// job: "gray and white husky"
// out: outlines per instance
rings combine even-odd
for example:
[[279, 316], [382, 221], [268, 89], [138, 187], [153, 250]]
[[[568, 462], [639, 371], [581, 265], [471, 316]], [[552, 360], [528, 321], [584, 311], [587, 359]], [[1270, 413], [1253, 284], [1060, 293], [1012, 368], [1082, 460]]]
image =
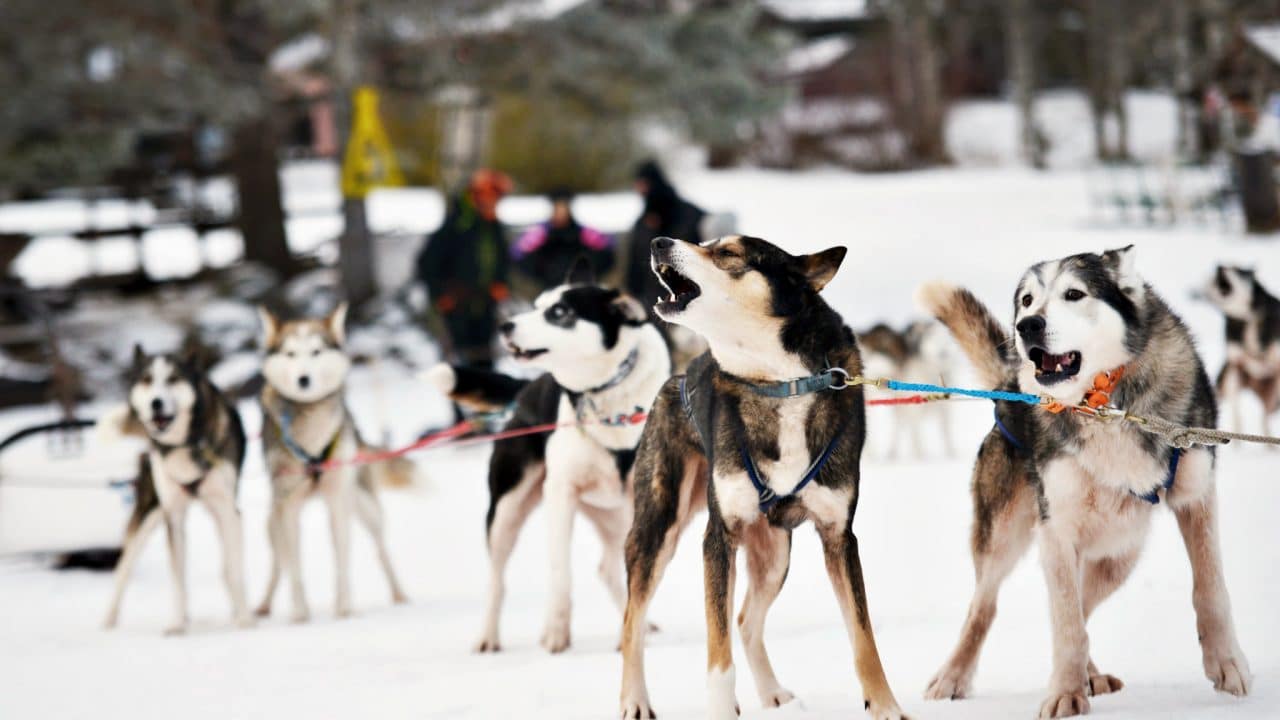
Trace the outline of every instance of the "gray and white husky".
[[135, 345], [133, 364], [128, 373], [128, 404], [100, 420], [100, 431], [105, 435], [131, 435], [145, 438], [150, 446], [137, 492], [137, 503], [115, 574], [115, 590], [104, 626], [111, 628], [117, 624], [122, 597], [138, 555], [152, 531], [163, 521], [167, 531], [174, 595], [173, 617], [165, 633], [184, 633], [188, 624], [186, 576], [186, 516], [189, 505], [198, 500], [210, 511], [221, 539], [224, 555], [224, 576], [230, 596], [235, 621], [244, 628], [253, 624], [245, 600], [242, 524], [235, 498], [247, 441], [236, 408], [205, 378], [192, 354], [148, 355]]
[[[994, 616], [998, 589], [1036, 535], [1049, 593], [1053, 640], [1053, 669], [1039, 717], [1056, 718], [1087, 713], [1090, 697], [1120, 690], [1122, 682], [1098, 669], [1090, 656], [1086, 623], [1091, 613], [1124, 582], [1137, 562], [1157, 506], [1164, 503], [1175, 515], [1190, 559], [1194, 586], [1192, 598], [1206, 674], [1217, 690], [1241, 696], [1249, 692], [1250, 671], [1234, 629], [1220, 551], [1213, 448], [1174, 449], [1127, 423], [1097, 423], [1076, 412], [1051, 413], [1026, 404], [998, 406], [997, 422], [981, 445], [973, 476], [974, 519], [971, 540], [977, 586], [957, 647], [925, 691], [930, 700], [967, 697], [981, 647]], [[1212, 389], [1187, 328], [1137, 272], [1132, 247], [1096, 254], [1082, 254], [1034, 265], [1025, 273], [1014, 295], [1014, 338], [970, 292], [940, 283], [923, 286], [918, 299], [950, 329], [988, 387], [1051, 395], [1068, 406], [1104, 387], [1112, 403], [1133, 413], [1191, 426], [1214, 427], [1217, 413]]]
[[263, 410], [263, 445], [272, 486], [272, 504], [267, 527], [273, 551], [272, 573], [257, 615], [268, 616], [282, 570], [288, 577], [292, 605], [291, 620], [304, 623], [310, 615], [301, 577], [299, 515], [305, 500], [317, 494], [328, 503], [336, 569], [335, 613], [341, 618], [350, 614], [350, 530], [353, 511], [371, 534], [395, 603], [406, 602], [384, 542], [382, 512], [374, 490], [383, 475], [406, 472], [407, 461], [401, 459], [358, 466], [347, 464], [324, 468], [324, 462], [348, 463], [365, 447], [346, 408], [343, 390], [352, 361], [344, 350], [346, 306], [344, 302], [325, 318], [282, 321], [265, 309], [260, 309], [266, 353], [263, 369], [265, 384], [260, 397]]
[[1225, 315], [1226, 361], [1217, 380], [1218, 399], [1232, 407], [1234, 430], [1243, 430], [1239, 399], [1241, 391], [1246, 389], [1256, 394], [1262, 405], [1262, 434], [1271, 435], [1270, 417], [1280, 408], [1280, 301], [1263, 287], [1253, 270], [1239, 267], [1218, 266], [1212, 279], [1204, 290], [1204, 296]]

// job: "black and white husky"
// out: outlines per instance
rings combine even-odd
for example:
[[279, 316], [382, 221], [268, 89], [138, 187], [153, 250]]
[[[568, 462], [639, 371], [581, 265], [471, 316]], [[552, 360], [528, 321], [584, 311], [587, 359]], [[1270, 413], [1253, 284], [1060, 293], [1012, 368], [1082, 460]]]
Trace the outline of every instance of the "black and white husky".
[[[974, 518], [971, 541], [976, 573], [975, 594], [956, 649], [931, 682], [925, 695], [932, 700], [967, 697], [981, 647], [994, 616], [998, 589], [1036, 535], [1050, 600], [1054, 666], [1040, 718], [1069, 717], [1089, 711], [1089, 697], [1120, 690], [1120, 680], [1099, 670], [1090, 656], [1086, 623], [1091, 613], [1124, 582], [1137, 562], [1157, 505], [1164, 504], [1175, 514], [1190, 560], [1194, 584], [1193, 601], [1205, 672], [1216, 689], [1239, 696], [1249, 692], [1250, 673], [1233, 625], [1219, 548], [1213, 448], [1174, 449], [1127, 423], [1097, 423], [1076, 412], [1052, 413], [1030, 405], [1000, 405], [996, 423], [981, 446], [973, 475]], [[942, 284], [926, 285], [919, 293], [921, 303], [950, 329], [988, 387], [1050, 395], [1068, 406], [1101, 391], [1119, 408], [1189, 426], [1214, 427], [1217, 413], [1212, 390], [1187, 328], [1136, 272], [1132, 247], [1098, 254], [1082, 254], [1034, 265], [1022, 278], [1014, 295], [1014, 338], [970, 292]]]
[[1234, 430], [1243, 430], [1239, 399], [1241, 391], [1247, 389], [1257, 395], [1262, 405], [1262, 434], [1271, 435], [1270, 417], [1280, 408], [1280, 301], [1263, 287], [1253, 270], [1236, 267], [1219, 266], [1203, 295], [1225, 315], [1226, 360], [1216, 384], [1220, 400], [1232, 406]]
[[186, 575], [186, 518], [188, 507], [198, 499], [211, 513], [223, 546], [225, 579], [236, 623], [245, 628], [253, 624], [245, 599], [242, 525], [235, 499], [247, 441], [236, 409], [201, 372], [192, 354], [148, 355], [135, 346], [133, 363], [128, 375], [128, 405], [102, 418], [100, 430], [106, 435], [128, 435], [145, 437], [149, 445], [148, 458], [138, 487], [135, 512], [115, 574], [115, 590], [104, 626], [111, 628], [117, 623], [122, 597], [134, 565], [150, 533], [163, 521], [167, 531], [174, 595], [173, 617], [165, 633], [178, 634], [186, 630], [188, 623]]
[[[268, 528], [273, 553], [272, 574], [256, 614], [269, 616], [274, 593], [283, 571], [289, 577], [292, 621], [305, 622], [310, 615], [301, 577], [299, 515], [305, 500], [320, 495], [328, 504], [336, 570], [335, 614], [341, 618], [350, 614], [350, 529], [353, 512], [370, 533], [395, 604], [406, 602], [384, 541], [383, 516], [375, 491], [385, 475], [411, 473], [407, 460], [399, 459], [358, 466], [347, 464], [365, 448], [345, 404], [344, 392], [351, 361], [344, 349], [346, 306], [344, 302], [325, 318], [281, 321], [266, 309], [261, 310], [266, 356], [262, 370], [266, 382], [260, 397], [263, 411], [263, 446], [273, 489]], [[324, 465], [331, 461], [340, 463], [335, 467]]]
[[630, 469], [643, 424], [637, 423], [671, 372], [670, 352], [639, 301], [617, 290], [595, 286], [584, 264], [577, 264], [565, 283], [539, 295], [532, 310], [515, 316], [500, 327], [502, 339], [516, 360], [547, 373], [527, 385], [513, 384], [509, 377], [441, 364], [427, 372], [427, 380], [459, 402], [485, 407], [499, 406], [514, 398], [515, 410], [507, 430], [555, 422], [562, 425], [549, 435], [534, 434], [495, 442], [489, 468], [490, 503], [486, 523], [491, 572], [484, 627], [475, 648], [479, 652], [499, 651], [499, 618], [504, 591], [504, 571], [518, 535], [530, 513], [541, 503], [546, 507], [550, 563], [550, 599], [541, 645], [554, 654], [570, 646], [570, 566], [571, 532], [575, 514], [582, 513], [598, 531], [604, 549], [598, 573], [621, 611], [625, 598], [622, 580], [623, 543], [631, 522]]
[[852, 521], [859, 494], [860, 458], [866, 434], [862, 388], [846, 386], [845, 379], [863, 372], [854, 334], [818, 294], [836, 273], [847, 251], [842, 247], [796, 257], [758, 238], [731, 236], [700, 244], [658, 237], [652, 244], [652, 265], [669, 294], [654, 307], [658, 315], [704, 336], [710, 351], [692, 363], [686, 376], [670, 379], [659, 394], [637, 451], [635, 478], [635, 521], [627, 541], [628, 600], [623, 632], [622, 718], [640, 720], [654, 717], [645, 683], [643, 653], [647, 607], [685, 525], [705, 501], [709, 510], [703, 549], [708, 645], [708, 718], [727, 720], [738, 717], [730, 633], [737, 549], [746, 549], [748, 589], [738, 622], [747, 659], [764, 707], [781, 706], [794, 698], [776, 679], [762, 640], [765, 617], [788, 572], [792, 528], [811, 519], [822, 541], [827, 568], [852, 646], [866, 709], [877, 720], [904, 717], [885, 677], [875, 642]]

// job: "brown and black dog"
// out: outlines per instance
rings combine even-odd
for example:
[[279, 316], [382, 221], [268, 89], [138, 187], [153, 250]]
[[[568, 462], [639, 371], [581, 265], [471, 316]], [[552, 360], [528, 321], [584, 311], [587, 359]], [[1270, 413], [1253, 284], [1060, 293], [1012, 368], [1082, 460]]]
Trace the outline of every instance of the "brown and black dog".
[[643, 657], [646, 612], [653, 592], [691, 515], [706, 502], [709, 517], [703, 544], [708, 642], [708, 717], [723, 720], [737, 717], [730, 629], [737, 548], [746, 549], [749, 587], [738, 621], [749, 663], [765, 707], [779, 706], [794, 698], [776, 680], [761, 638], [765, 616], [787, 575], [792, 528], [812, 519], [822, 539], [826, 564], [854, 649], [856, 669], [872, 718], [903, 718], [882, 668], [870, 622], [857, 544], [851, 525], [858, 498], [859, 464], [865, 436], [863, 391], [845, 385], [843, 372], [858, 375], [862, 366], [853, 333], [818, 294], [834, 275], [847, 251], [841, 247], [796, 257], [758, 238], [732, 236], [699, 244], [658, 237], [652, 244], [652, 266], [670, 295], [654, 307], [659, 316], [703, 335], [710, 350], [691, 365], [687, 375], [670, 379], [658, 394], [638, 448], [634, 480], [635, 520], [627, 541], [628, 599], [623, 631], [622, 718], [654, 718], [645, 684]]

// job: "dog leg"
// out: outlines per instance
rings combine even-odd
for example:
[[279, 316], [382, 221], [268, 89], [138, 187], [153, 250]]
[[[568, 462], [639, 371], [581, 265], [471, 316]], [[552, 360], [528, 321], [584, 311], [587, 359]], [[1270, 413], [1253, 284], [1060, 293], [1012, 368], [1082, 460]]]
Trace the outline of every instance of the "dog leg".
[[1079, 553], [1070, 539], [1063, 536], [1070, 531], [1053, 527], [1053, 517], [1040, 526], [1041, 563], [1046, 579], [1049, 594], [1053, 637], [1053, 669], [1049, 685], [1049, 694], [1040, 707], [1039, 718], [1062, 718], [1088, 713], [1090, 708], [1085, 690], [1088, 684], [1088, 638], [1085, 626], [1081, 588], [1081, 561]]
[[173, 582], [174, 600], [172, 620], [164, 632], [168, 635], [177, 635], [185, 632], [188, 625], [188, 604], [185, 565], [186, 553], [186, 501], [179, 501], [174, 507], [165, 509], [171, 572]]
[[710, 720], [735, 720], [740, 712], [735, 693], [735, 670], [733, 661], [730, 628], [734, 590], [737, 543], [717, 511], [712, 510], [704, 537], [703, 547], [705, 604], [707, 628], [708, 709], [707, 716]]
[[[1083, 584], [1083, 611], [1086, 623], [1094, 610], [1117, 589], [1121, 586], [1131, 573], [1139, 557], [1139, 552], [1135, 550], [1121, 556], [1089, 561], [1085, 564]], [[1089, 694], [1095, 696], [1116, 692], [1123, 688], [1123, 682], [1114, 676], [1100, 672], [1090, 657], [1087, 668]]]
[[[505, 592], [505, 568], [520, 532], [533, 509], [541, 502], [545, 466], [539, 463], [523, 470], [523, 476], [513, 489], [499, 497], [491, 499], [490, 518], [487, 534], [490, 568], [490, 578], [487, 599], [484, 629], [473, 650], [480, 653], [500, 651], [499, 619]], [[498, 468], [490, 472], [508, 472], [511, 468]]]
[[345, 468], [336, 472], [325, 494], [328, 506], [335, 565], [335, 615], [340, 618], [349, 617], [351, 612], [350, 587], [350, 540], [355, 473]]
[[[931, 700], [958, 700], [969, 696], [972, 690], [972, 681], [981, 649], [996, 614], [998, 593], [1002, 584], [1029, 547], [1036, 519], [1035, 495], [1023, 477], [984, 478], [983, 473], [988, 469], [981, 462], [975, 472], [975, 518], [971, 541], [975, 574], [975, 590], [957, 645], [951, 656], [929, 683], [924, 696]], [[1014, 488], [1014, 495], [1001, 507], [992, 507], [991, 502], [980, 493], [980, 488], [990, 486], [990, 482], [998, 482], [1001, 486]]]
[[104, 629], [110, 629], [116, 626], [124, 592], [129, 581], [135, 564], [152, 532], [157, 528], [164, 516], [161, 508], [155, 508], [146, 515], [133, 534], [127, 539], [115, 570], [115, 587], [110, 607], [104, 622]]
[[852, 643], [856, 672], [863, 691], [865, 708], [874, 720], [902, 720], [906, 718], [899, 707], [887, 681], [877, 649], [869, 613], [857, 542], [851, 528], [851, 519], [847, 514], [843, 521], [818, 527], [823, 544], [826, 567]]
[[1240, 432], [1244, 429], [1240, 399], [1241, 389], [1243, 382], [1240, 368], [1233, 363], [1228, 362], [1223, 368], [1218, 378], [1217, 385], [1218, 395], [1222, 404], [1231, 406], [1232, 412], [1232, 430]]
[[284, 551], [281, 557], [281, 565], [288, 578], [292, 605], [290, 618], [292, 622], [299, 623], [308, 622], [310, 615], [301, 574], [300, 514], [306, 495], [302, 492], [298, 492], [282, 500], [281, 535], [283, 541], [280, 545]]
[[583, 512], [596, 530], [602, 545], [602, 553], [598, 571], [599, 578], [618, 608], [620, 614], [625, 613], [626, 595], [622, 577], [623, 569], [623, 548], [627, 532], [631, 524], [632, 509], [629, 502], [624, 502], [619, 509], [603, 509], [584, 504]]
[[[700, 508], [706, 497], [705, 464], [700, 461], [686, 461], [680, 471], [671, 458], [652, 458], [642, 438], [633, 484], [636, 493], [634, 522], [628, 534], [625, 551], [628, 595], [623, 622], [622, 640], [623, 670], [620, 699], [622, 720], [645, 720], [656, 717], [649, 698], [644, 670], [644, 637], [648, 628], [647, 611], [653, 593], [661, 579], [678, 543], [679, 538], [695, 508]], [[671, 481], [676, 471], [682, 474], [677, 484]]]
[[284, 509], [281, 500], [273, 499], [268, 518], [267, 530], [271, 549], [271, 568], [268, 582], [265, 589], [263, 599], [256, 609], [255, 614], [260, 617], [266, 617], [270, 615], [273, 600], [281, 575], [282, 558], [285, 553], [284, 523], [283, 518]]
[[380, 565], [388, 582], [393, 604], [403, 604], [409, 601], [401, 586], [392, 564], [385, 540], [384, 523], [382, 508], [374, 491], [363, 484], [358, 484], [355, 491], [355, 510], [358, 518], [373, 540]]
[[204, 493], [201, 497], [213, 517], [223, 548], [223, 573], [233, 611], [234, 621], [242, 628], [252, 627], [254, 621], [248, 609], [245, 593], [244, 573], [243, 531], [240, 515], [235, 505], [234, 493], [235, 481], [234, 471], [227, 471], [223, 467], [212, 471], [205, 482]]
[[1193, 600], [1206, 675], [1212, 682], [1216, 690], [1239, 696], [1248, 695], [1252, 679], [1248, 663], [1238, 643], [1231, 615], [1230, 601], [1223, 572], [1218, 534], [1216, 489], [1211, 486], [1203, 499], [1173, 508], [1189, 556], [1193, 579]]
[[748, 663], [755, 681], [762, 704], [765, 708], [779, 707], [794, 699], [794, 695], [778, 682], [765, 648], [763, 634], [767, 612], [783, 586], [788, 571], [791, 546], [791, 534], [788, 530], [772, 527], [763, 518], [746, 528], [744, 536], [747, 560], [748, 588], [738, 620], [738, 624]]
[[575, 511], [578, 503], [577, 492], [570, 478], [563, 473], [551, 471], [552, 467], [558, 471], [563, 464], [548, 461], [549, 470], [544, 486], [544, 503], [547, 512], [548, 548], [550, 563], [550, 581], [549, 604], [541, 644], [547, 651], [554, 654], [562, 652], [570, 646], [571, 584], [571, 542]]

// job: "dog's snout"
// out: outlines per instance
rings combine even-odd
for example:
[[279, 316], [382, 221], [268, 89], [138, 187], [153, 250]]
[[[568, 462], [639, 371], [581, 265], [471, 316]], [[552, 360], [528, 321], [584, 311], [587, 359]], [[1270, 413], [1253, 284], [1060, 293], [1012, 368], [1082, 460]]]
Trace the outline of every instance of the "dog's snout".
[[515, 323], [511, 321], [507, 321], [502, 323], [499, 329], [502, 335], [507, 336], [511, 335], [515, 329]]
[[1022, 319], [1016, 324], [1016, 328], [1019, 334], [1025, 338], [1030, 337], [1037, 337], [1043, 333], [1046, 327], [1046, 322], [1043, 316], [1039, 315], [1032, 315]]
[[672, 238], [663, 236], [661, 237], [654, 238], [651, 243], [651, 249], [655, 251], [662, 250], [668, 250], [674, 247], [675, 242]]
[[310, 387], [311, 381], [309, 375], [303, 375], [298, 378], [298, 384], [301, 389], [306, 389]]
[[163, 401], [159, 398], [153, 398], [151, 401], [150, 406], [153, 413], [161, 413], [164, 408]]

